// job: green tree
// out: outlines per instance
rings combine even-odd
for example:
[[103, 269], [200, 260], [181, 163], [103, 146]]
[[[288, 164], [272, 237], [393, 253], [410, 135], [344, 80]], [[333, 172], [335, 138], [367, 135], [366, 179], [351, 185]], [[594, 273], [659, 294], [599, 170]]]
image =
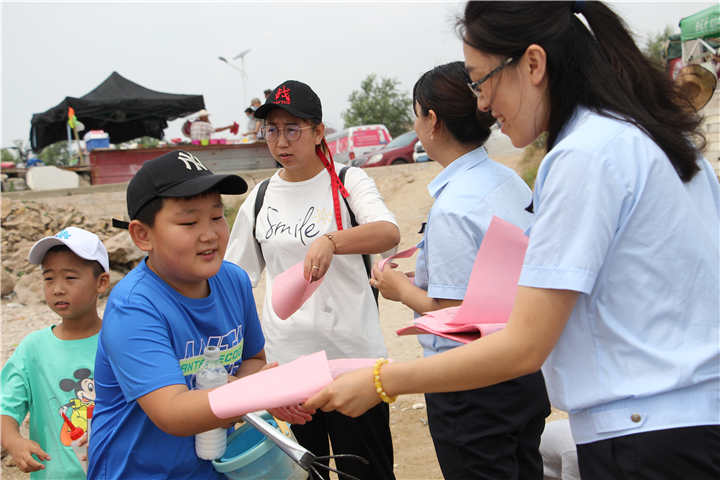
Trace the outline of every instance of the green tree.
[[15, 163], [17, 162], [17, 158], [15, 154], [11, 149], [7, 148], [2, 148], [0, 151], [1, 158], [0, 159], [3, 163], [7, 162], [11, 162]]
[[649, 36], [644, 49], [643, 52], [648, 58], [660, 68], [664, 70], [666, 61], [665, 56], [665, 52], [669, 41], [669, 37], [673, 34], [673, 28], [668, 25], [663, 31]]
[[412, 100], [408, 94], [399, 90], [400, 80], [388, 78], [379, 78], [374, 74], [370, 74], [362, 81], [360, 89], [353, 91], [349, 97], [350, 108], [341, 114], [346, 127], [367, 124], [384, 124], [393, 137], [407, 131], [411, 126], [413, 120], [411, 110]]
[[67, 140], [62, 140], [47, 146], [39, 153], [38, 158], [42, 160], [45, 165], [68, 165], [71, 157], [68, 151], [68, 144]]

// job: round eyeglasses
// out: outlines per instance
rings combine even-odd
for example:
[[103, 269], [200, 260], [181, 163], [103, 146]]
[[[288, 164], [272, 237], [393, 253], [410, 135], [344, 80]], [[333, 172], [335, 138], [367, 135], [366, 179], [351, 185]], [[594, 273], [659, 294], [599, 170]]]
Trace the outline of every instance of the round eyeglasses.
[[301, 127], [297, 125], [288, 125], [283, 128], [278, 127], [274, 125], [266, 125], [262, 127], [263, 134], [267, 142], [274, 142], [278, 141], [280, 134], [283, 133], [287, 141], [295, 141], [300, 138], [303, 130], [313, 128], [312, 126]]
[[514, 57], [508, 57], [497, 67], [484, 76], [478, 80], [473, 82], [467, 82], [467, 84], [473, 94], [478, 98], [481, 94], [481, 85], [488, 80], [494, 75], [501, 71], [504, 67], [508, 65], [514, 61]]

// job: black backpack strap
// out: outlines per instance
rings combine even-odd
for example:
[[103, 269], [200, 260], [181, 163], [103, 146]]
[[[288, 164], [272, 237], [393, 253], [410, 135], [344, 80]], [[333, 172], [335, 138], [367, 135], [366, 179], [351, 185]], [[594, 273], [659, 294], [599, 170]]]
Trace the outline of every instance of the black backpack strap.
[[258, 189], [257, 194], [255, 201], [254, 208], [253, 238], [257, 238], [255, 236], [256, 234], [257, 218], [261, 210], [265, 195], [270, 179], [270, 177], [262, 181]]
[[[363, 254], [362, 256], [368, 278], [371, 278], [372, 268], [371, 259], [369, 254]], [[346, 197], [342, 197], [349, 213], [351, 223], [351, 227], [358, 226], [355, 216], [348, 202]], [[347, 166], [343, 166], [338, 174], [338, 179], [339, 177], [341, 183], [345, 184], [345, 177], [347, 170], [352, 167]], [[377, 288], [371, 287], [376, 303], [378, 305], [378, 298], [379, 292]]]

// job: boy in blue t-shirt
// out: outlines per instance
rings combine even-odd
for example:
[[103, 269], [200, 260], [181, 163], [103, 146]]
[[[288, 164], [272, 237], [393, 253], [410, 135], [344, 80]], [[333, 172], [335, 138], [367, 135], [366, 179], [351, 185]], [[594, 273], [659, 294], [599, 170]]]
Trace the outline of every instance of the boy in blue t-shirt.
[[[33, 332], [24, 338], [2, 369], [1, 382], [0, 412], [2, 447], [8, 450], [18, 468], [34, 479], [85, 479], [86, 455], [76, 455], [71, 445], [70, 428], [63, 423], [62, 411], [75, 427], [87, 432], [88, 412], [94, 404], [95, 396], [93, 373], [99, 331], [102, 322], [97, 312], [97, 297], [107, 290], [109, 283], [109, 262], [107, 252], [102, 242], [95, 234], [76, 227], [68, 227], [54, 236], [46, 237], [35, 243], [29, 253], [29, 263], [42, 265], [44, 297], [49, 308], [62, 319], [58, 324]], [[29, 438], [23, 438], [18, 428], [29, 411], [30, 417]], [[79, 440], [86, 442], [86, 435]]]
[[239, 267], [223, 260], [229, 234], [220, 194], [242, 194], [248, 189], [245, 181], [237, 175], [214, 175], [194, 155], [181, 151], [173, 151], [145, 163], [129, 183], [127, 190], [128, 223], [113, 221], [118, 226], [127, 227], [135, 244], [148, 256], [115, 286], [108, 300], [96, 356], [95, 384], [97, 393], [90, 440], [88, 478], [109, 479], [191, 479], [221, 478], [210, 462], [197, 458], [194, 445], [194, 434], [234, 423], [237, 419], [219, 419], [210, 410], [207, 390], [193, 390], [195, 373], [201, 364], [205, 347], [212, 344], [222, 350], [221, 359], [230, 375], [241, 377], [266, 368], [264, 340], [247, 274]]

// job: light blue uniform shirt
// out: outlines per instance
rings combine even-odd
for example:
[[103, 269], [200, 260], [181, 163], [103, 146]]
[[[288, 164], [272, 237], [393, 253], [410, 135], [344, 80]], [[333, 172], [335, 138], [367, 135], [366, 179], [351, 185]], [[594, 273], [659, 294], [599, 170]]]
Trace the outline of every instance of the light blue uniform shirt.
[[[415, 284], [426, 291], [431, 298], [460, 300], [464, 297], [476, 255], [493, 215], [497, 216], [526, 230], [529, 225], [533, 215], [524, 209], [530, 204], [532, 194], [525, 182], [512, 170], [491, 160], [482, 146], [452, 161], [428, 186], [429, 194], [436, 199], [430, 211], [422, 241], [417, 245], [420, 249], [416, 263]], [[419, 340], [427, 356], [453, 348], [461, 344], [451, 340], [433, 335], [420, 335]]]
[[532, 287], [572, 290], [582, 292], [560, 338], [543, 367], [552, 405], [569, 411], [574, 440], [579, 444], [648, 431], [720, 423], [720, 291], [718, 286], [720, 258], [720, 186], [707, 160], [698, 157], [699, 171], [689, 183], [682, 183], [664, 152], [644, 133], [630, 124], [579, 108], [561, 133], [555, 147], [544, 157], [538, 172], [534, 194], [535, 218], [519, 284]]

